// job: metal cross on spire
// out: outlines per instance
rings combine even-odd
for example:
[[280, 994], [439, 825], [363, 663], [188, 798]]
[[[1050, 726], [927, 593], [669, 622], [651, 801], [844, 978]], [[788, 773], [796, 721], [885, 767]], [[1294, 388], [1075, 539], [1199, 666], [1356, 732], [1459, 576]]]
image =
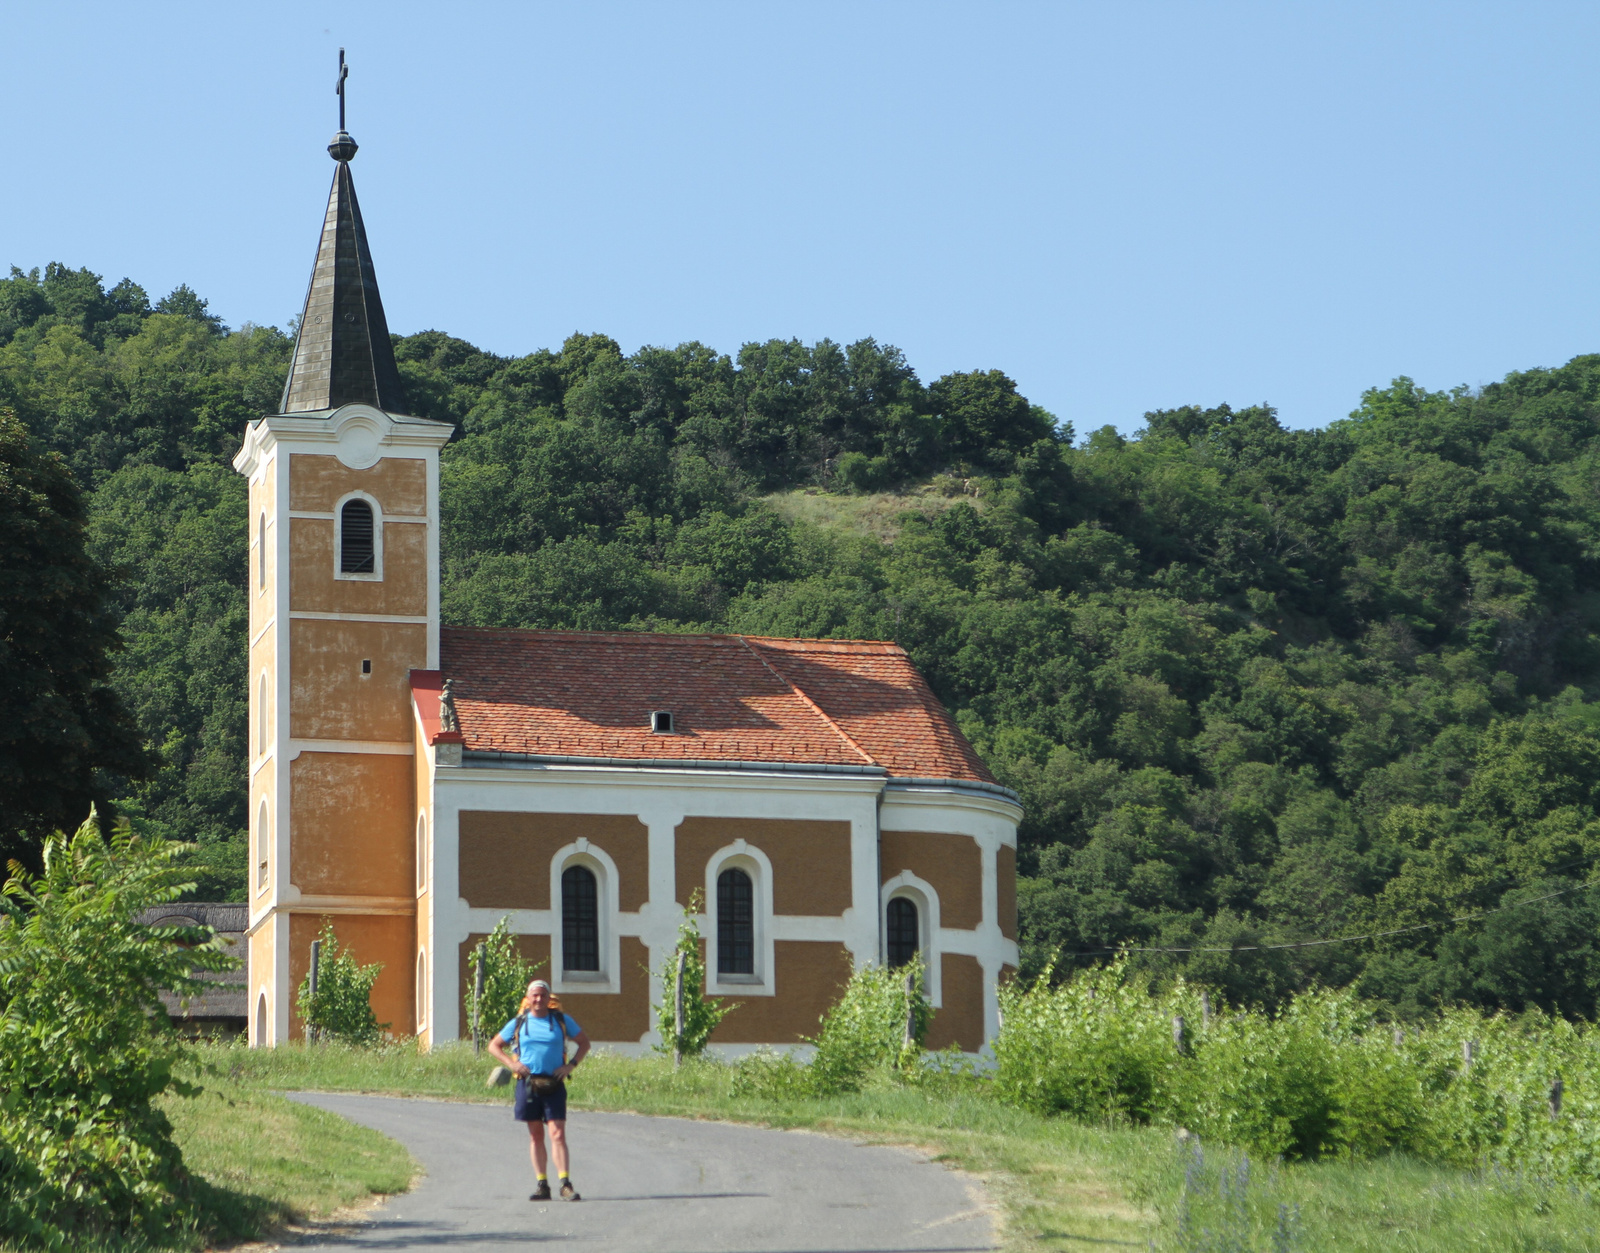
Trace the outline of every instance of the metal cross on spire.
[[339, 71], [335, 89], [339, 99], [339, 128], [341, 132], [346, 129], [345, 120], [346, 86], [345, 86], [349, 71], [345, 61], [345, 51], [342, 46], [339, 50]]

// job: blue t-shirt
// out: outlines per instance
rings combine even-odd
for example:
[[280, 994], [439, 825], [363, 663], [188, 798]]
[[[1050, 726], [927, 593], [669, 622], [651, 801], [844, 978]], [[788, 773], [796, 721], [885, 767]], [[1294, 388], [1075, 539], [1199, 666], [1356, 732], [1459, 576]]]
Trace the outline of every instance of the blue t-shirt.
[[[555, 1021], [556, 1011], [552, 1011], [542, 1018], [530, 1014], [525, 1017], [518, 1045], [519, 1060], [532, 1072], [538, 1074], [552, 1074], [567, 1060], [563, 1057], [561, 1032]], [[506, 1043], [512, 1043], [518, 1022], [514, 1018], [499, 1032], [499, 1038]], [[581, 1029], [574, 1019], [563, 1014], [568, 1039], [576, 1038]]]

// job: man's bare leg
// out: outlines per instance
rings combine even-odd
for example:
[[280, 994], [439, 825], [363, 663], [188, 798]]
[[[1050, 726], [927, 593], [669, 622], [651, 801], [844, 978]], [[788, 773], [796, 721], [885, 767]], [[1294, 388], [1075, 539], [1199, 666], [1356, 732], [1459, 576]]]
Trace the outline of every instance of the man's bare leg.
[[[569, 1162], [568, 1151], [565, 1135], [565, 1120], [549, 1120], [551, 1153], [558, 1176], [566, 1176], [569, 1172]], [[541, 1137], [539, 1148], [539, 1156], [544, 1157], [544, 1148]]]
[[[545, 1176], [547, 1172], [547, 1154], [544, 1135], [544, 1123], [540, 1121], [528, 1121], [527, 1126], [530, 1138], [530, 1154], [533, 1167], [537, 1176]], [[566, 1157], [564, 1141], [564, 1124], [552, 1123], [552, 1140], [558, 1144], [557, 1161], [564, 1168]], [[557, 1126], [561, 1128], [559, 1139], [556, 1130]]]

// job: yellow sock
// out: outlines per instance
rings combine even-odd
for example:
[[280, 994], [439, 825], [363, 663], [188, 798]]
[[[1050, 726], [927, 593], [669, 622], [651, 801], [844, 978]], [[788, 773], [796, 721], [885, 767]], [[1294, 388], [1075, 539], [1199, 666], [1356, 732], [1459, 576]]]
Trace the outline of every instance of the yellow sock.
[[558, 1174], [559, 1180], [566, 1181], [569, 1177], [569, 1171], [560, 1171]]
[[536, 1177], [537, 1181], [543, 1183], [548, 1181], [547, 1174], [544, 1172], [536, 1172]]

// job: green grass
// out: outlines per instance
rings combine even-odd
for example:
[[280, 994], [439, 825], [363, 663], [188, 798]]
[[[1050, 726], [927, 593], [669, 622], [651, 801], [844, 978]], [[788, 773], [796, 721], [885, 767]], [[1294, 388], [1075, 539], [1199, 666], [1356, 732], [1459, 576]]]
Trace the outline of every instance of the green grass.
[[223, 1073], [198, 1076], [205, 1089], [198, 1097], [165, 1096], [158, 1102], [172, 1124], [188, 1168], [197, 1176], [207, 1229], [182, 1234], [172, 1245], [194, 1247], [254, 1238], [289, 1225], [315, 1225], [347, 1207], [376, 1195], [405, 1191], [417, 1170], [407, 1150], [387, 1137], [327, 1112], [284, 1099], [254, 1083], [243, 1083]]
[[[982, 1178], [1001, 1207], [1007, 1247], [1030, 1250], [1081, 1250], [1116, 1246], [1165, 1249], [1268, 1248], [1282, 1211], [1296, 1230], [1292, 1249], [1458, 1253], [1461, 1249], [1566, 1253], [1599, 1248], [1600, 1203], [1572, 1189], [1524, 1178], [1435, 1167], [1397, 1156], [1366, 1162], [1250, 1163], [1242, 1192], [1237, 1186], [1240, 1155], [1207, 1145], [1199, 1160], [1166, 1129], [1088, 1126], [1014, 1110], [988, 1099], [983, 1082], [946, 1076], [914, 1088], [886, 1082], [850, 1097], [777, 1103], [733, 1095], [730, 1068], [713, 1063], [692, 1064], [675, 1073], [665, 1060], [628, 1060], [599, 1052], [582, 1066], [570, 1089], [575, 1108], [719, 1119], [836, 1133], [871, 1142], [914, 1145]], [[491, 1060], [473, 1057], [469, 1047], [445, 1047], [426, 1054], [400, 1044], [373, 1051], [292, 1047], [262, 1052], [208, 1045], [203, 1055], [246, 1091], [295, 1088], [385, 1093], [509, 1103], [509, 1090], [483, 1087]], [[1223, 1245], [1218, 1237], [1234, 1229], [1249, 1232], [1245, 1243]], [[1220, 1192], [1224, 1170], [1238, 1200], [1231, 1208]], [[1187, 1208], [1188, 1236], [1179, 1230]]]
[[942, 512], [961, 500], [980, 508], [977, 498], [960, 491], [958, 483], [948, 481], [955, 494], [947, 495], [937, 486], [925, 484], [900, 492], [885, 492], [858, 494], [826, 492], [815, 488], [803, 488], [769, 494], [763, 498], [765, 503], [787, 520], [869, 536], [885, 543], [892, 543], [900, 530], [899, 517], [907, 511], [934, 514]]

